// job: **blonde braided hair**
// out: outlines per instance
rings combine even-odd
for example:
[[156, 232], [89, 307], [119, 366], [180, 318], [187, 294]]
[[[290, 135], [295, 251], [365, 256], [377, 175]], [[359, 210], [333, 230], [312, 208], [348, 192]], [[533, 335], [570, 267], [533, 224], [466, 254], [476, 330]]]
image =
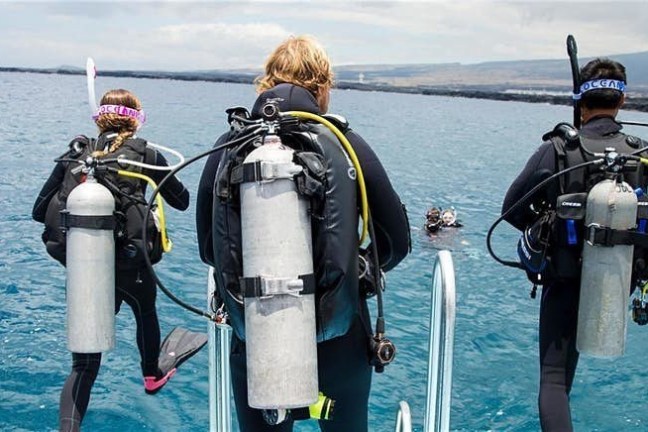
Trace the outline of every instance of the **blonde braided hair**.
[[[95, 121], [100, 133], [104, 133], [110, 131], [117, 132], [118, 135], [112, 143], [108, 150], [97, 150], [93, 152], [92, 157], [102, 157], [114, 152], [129, 138], [133, 136], [139, 127], [139, 121], [134, 118], [113, 113], [103, 113], [97, 117]], [[100, 101], [100, 105], [122, 105], [137, 110], [141, 110], [141, 103], [137, 97], [127, 90], [121, 89], [114, 89], [105, 93]]]

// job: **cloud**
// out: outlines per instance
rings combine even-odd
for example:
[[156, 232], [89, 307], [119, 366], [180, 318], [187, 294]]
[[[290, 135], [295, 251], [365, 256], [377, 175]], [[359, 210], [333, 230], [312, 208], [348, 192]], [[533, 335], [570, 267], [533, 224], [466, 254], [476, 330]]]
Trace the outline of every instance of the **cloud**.
[[218, 69], [259, 67], [272, 49], [290, 34], [309, 33], [318, 38], [328, 50], [335, 64], [441, 63], [454, 62], [471, 63], [489, 61], [555, 58], [566, 58], [565, 38], [570, 33], [577, 37], [581, 57], [644, 51], [648, 45], [648, 4], [640, 2], [543, 2], [458, 0], [425, 2], [258, 2], [104, 2], [0, 3], [0, 61], [3, 65], [50, 66], [79, 63], [87, 55], [95, 56], [99, 64], [109, 68], [182, 70], [191, 69]]

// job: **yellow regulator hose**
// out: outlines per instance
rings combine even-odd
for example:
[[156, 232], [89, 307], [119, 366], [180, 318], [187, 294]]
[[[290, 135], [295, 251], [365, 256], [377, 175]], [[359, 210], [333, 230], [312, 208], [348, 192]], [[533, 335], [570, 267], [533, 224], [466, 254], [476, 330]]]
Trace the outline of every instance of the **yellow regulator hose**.
[[[173, 244], [167, 235], [166, 225], [163, 206], [163, 201], [161, 195], [157, 193], [156, 198], [157, 209], [155, 210], [160, 224], [160, 228], [163, 252], [167, 253], [171, 251]], [[118, 170], [117, 173], [124, 176], [136, 178], [144, 180], [155, 190], [157, 188], [157, 184], [149, 177], [142, 174], [125, 170]]]
[[360, 191], [361, 207], [361, 215], [363, 223], [360, 241], [361, 245], [367, 237], [368, 229], [368, 202], [364, 178], [362, 170], [356, 154], [347, 138], [344, 135], [336, 126], [326, 119], [318, 115], [312, 113], [299, 111], [288, 111], [283, 114], [299, 118], [313, 120], [322, 124], [332, 131], [340, 141], [352, 162], [357, 173], [358, 183]]

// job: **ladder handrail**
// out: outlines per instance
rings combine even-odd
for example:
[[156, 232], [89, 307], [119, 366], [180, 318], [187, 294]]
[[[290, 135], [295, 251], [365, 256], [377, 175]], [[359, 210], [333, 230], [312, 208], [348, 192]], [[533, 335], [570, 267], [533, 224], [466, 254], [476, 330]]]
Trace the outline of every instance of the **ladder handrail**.
[[455, 273], [451, 253], [445, 249], [438, 253], [435, 263], [432, 281], [432, 288], [428, 374], [428, 388], [424, 428], [425, 432], [442, 432], [449, 431], [452, 382], [452, 373], [454, 342], [454, 335], [456, 312]]
[[412, 432], [411, 416], [410, 407], [406, 401], [401, 401], [399, 404], [399, 409], [397, 417], [396, 428], [396, 432]]
[[[424, 428], [424, 432], [448, 432], [450, 425], [450, 414], [452, 383], [452, 373], [454, 342], [454, 335], [456, 312], [455, 273], [451, 253], [446, 250], [441, 250], [438, 254], [434, 263], [431, 290], [429, 351], [427, 384], [428, 382]], [[408, 403], [401, 400], [396, 425], [396, 432], [411, 432], [411, 414]]]
[[[232, 426], [230, 401], [231, 399], [231, 383], [229, 358], [232, 327], [226, 324], [219, 324], [209, 321], [208, 325], [209, 373], [209, 402], [210, 432], [232, 432]], [[213, 277], [213, 267], [209, 267], [207, 290], [208, 309], [212, 304], [212, 298], [215, 288], [215, 283]]]

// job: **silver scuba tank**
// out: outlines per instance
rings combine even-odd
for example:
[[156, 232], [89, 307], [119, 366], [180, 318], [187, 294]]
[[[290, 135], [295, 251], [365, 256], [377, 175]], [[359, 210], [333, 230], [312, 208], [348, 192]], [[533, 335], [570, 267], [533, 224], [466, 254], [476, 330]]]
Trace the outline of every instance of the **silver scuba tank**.
[[311, 228], [308, 200], [298, 194], [294, 178], [303, 168], [293, 162], [293, 150], [282, 145], [279, 136], [268, 135], [263, 144], [248, 155], [243, 164], [244, 171], [255, 173], [253, 178], [244, 178], [240, 188], [243, 271], [244, 290], [245, 324], [247, 359], [248, 402], [250, 407], [264, 409], [292, 408], [308, 406], [318, 401], [318, 386], [315, 307]]
[[596, 184], [590, 191], [587, 198], [585, 222], [586, 232], [582, 255], [582, 270], [576, 347], [581, 354], [602, 357], [617, 357], [624, 353], [625, 345], [634, 245], [610, 245], [592, 244], [590, 235], [595, 227], [625, 230], [636, 227], [637, 198], [631, 186], [624, 182], [606, 179]]
[[115, 343], [115, 282], [114, 197], [108, 189], [89, 176], [87, 180], [74, 188], [67, 199], [67, 207], [64, 213], [65, 226], [67, 227], [66, 254], [66, 267], [67, 333], [69, 350], [78, 353], [97, 353], [111, 350]]

